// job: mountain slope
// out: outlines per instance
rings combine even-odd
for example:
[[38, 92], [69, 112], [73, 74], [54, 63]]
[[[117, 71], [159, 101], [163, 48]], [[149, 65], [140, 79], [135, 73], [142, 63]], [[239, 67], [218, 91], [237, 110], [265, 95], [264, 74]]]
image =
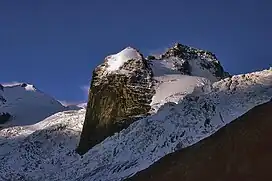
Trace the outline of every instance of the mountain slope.
[[212, 181], [249, 180], [253, 181], [266, 180], [272, 180], [272, 174], [269, 165], [271, 165], [272, 159], [272, 147], [270, 146], [272, 143], [271, 133], [272, 129], [272, 120], [271, 115], [272, 105], [272, 101], [254, 108], [217, 132], [208, 138], [192, 146], [168, 155], [158, 161], [149, 168], [139, 173], [131, 179], [127, 180], [136, 181], [176, 181], [180, 180], [185, 181], [192, 181], [207, 180]]
[[269, 101], [272, 96], [272, 70], [265, 70], [248, 74], [238, 75], [233, 76], [214, 83], [205, 87], [195, 89], [192, 94], [189, 94], [178, 101], [178, 103], [168, 103], [164, 105], [153, 115], [140, 119], [132, 124], [126, 129], [107, 138], [102, 142], [91, 149], [83, 156], [76, 154], [74, 150], [76, 148], [85, 115], [85, 110], [69, 111], [58, 113], [41, 122], [30, 126], [16, 127], [0, 130], [0, 159], [2, 164], [0, 166], [0, 175], [2, 179], [21, 180], [67, 180], [118, 181], [132, 176], [138, 172], [147, 168], [155, 162], [166, 155], [192, 145], [216, 132], [219, 129], [256, 106]]
[[17, 83], [12, 85], [2, 86], [0, 97], [0, 113], [4, 114], [5, 113], [9, 113], [12, 117], [3, 124], [0, 124], [0, 126], [5, 127], [19, 125], [30, 125], [36, 123], [57, 112], [66, 110], [68, 109], [59, 102], [53, 98], [37, 89], [32, 85], [24, 83]]

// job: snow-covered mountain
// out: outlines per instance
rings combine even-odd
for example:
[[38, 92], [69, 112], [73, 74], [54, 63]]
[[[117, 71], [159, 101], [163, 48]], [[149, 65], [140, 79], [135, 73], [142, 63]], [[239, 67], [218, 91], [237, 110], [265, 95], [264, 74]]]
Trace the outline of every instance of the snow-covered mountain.
[[234, 76], [194, 89], [191, 94], [184, 96], [176, 103], [167, 103], [161, 106], [156, 113], [133, 123], [127, 128], [118, 133], [116, 133], [91, 149], [84, 155], [80, 156], [74, 151], [78, 143], [85, 115], [85, 109], [61, 112], [33, 125], [20, 127], [7, 128], [0, 131], [0, 179], [5, 180], [65, 180], [96, 181], [100, 180], [107, 181], [115, 181], [125, 179], [146, 168], [167, 154], [186, 147], [195, 143], [212, 134], [222, 127], [254, 107], [270, 100], [272, 96], [272, 70], [264, 70], [257, 72]]
[[95, 68], [90, 88], [88, 104], [86, 116], [79, 145], [77, 151], [82, 155], [92, 147], [106, 138], [125, 128], [130, 124], [139, 119], [139, 116], [145, 117], [149, 114], [154, 114], [163, 105], [168, 102], [172, 102], [176, 103], [189, 94], [197, 87], [208, 86], [214, 82], [230, 76], [223, 68], [215, 56], [210, 52], [195, 48], [190, 47], [177, 43], [158, 58], [150, 57], [144, 58], [140, 51], [134, 48], [128, 47], [117, 53], [107, 56], [102, 64]]
[[30, 84], [24, 83], [17, 83], [9, 85], [1, 85], [0, 90], [0, 113], [2, 116], [6, 114], [11, 115], [4, 122], [4, 118], [0, 125], [0, 127], [4, 127], [20, 125], [20, 126], [25, 125], [30, 125], [38, 122], [55, 113], [69, 109], [71, 109], [63, 105], [55, 99], [39, 90], [34, 86]]
[[[177, 44], [158, 57], [150, 56], [146, 58], [136, 49], [129, 47], [118, 53], [106, 57], [104, 62], [94, 70], [89, 95], [89, 101], [86, 109], [74, 110], [67, 110], [79, 106], [64, 106], [27, 83], [11, 86], [0, 86], [0, 112], [10, 113], [14, 123], [19, 125], [0, 130], [0, 180], [33, 181], [40, 180], [101, 181], [119, 181], [132, 176], [138, 172], [147, 168], [155, 162], [166, 155], [194, 144], [207, 137], [256, 106], [272, 100], [272, 69], [245, 74], [231, 76], [225, 71], [215, 56], [210, 52], [182, 45]], [[82, 157], [75, 151], [80, 142], [83, 146]], [[37, 113], [41, 117], [33, 118], [32, 112]], [[47, 115], [48, 110], [53, 110]], [[96, 142], [91, 143], [92, 139]]]

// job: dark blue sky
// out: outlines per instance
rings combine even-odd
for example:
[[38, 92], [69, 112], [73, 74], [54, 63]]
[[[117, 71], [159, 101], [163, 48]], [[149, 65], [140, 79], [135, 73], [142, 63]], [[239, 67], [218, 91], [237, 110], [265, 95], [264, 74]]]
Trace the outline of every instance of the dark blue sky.
[[272, 36], [272, 0], [230, 0], [226, 1], [212, 0], [192, 0], [188, 1], [182, 0], [93, 0], [49, 0], [45, 1], [27, 0], [11, 0], [7, 1], [1, 0], [0, 8], [0, 83], [16, 81], [33, 83], [38, 88], [60, 100], [75, 101], [83, 101], [87, 98], [81, 87], [89, 84], [93, 68], [102, 61], [106, 55], [116, 52], [127, 46], [134, 46], [146, 55], [152, 52], [161, 51], [175, 42], [178, 42], [214, 52], [220, 60], [226, 70], [233, 74], [248, 72], [258, 70], [272, 66], [271, 48]]

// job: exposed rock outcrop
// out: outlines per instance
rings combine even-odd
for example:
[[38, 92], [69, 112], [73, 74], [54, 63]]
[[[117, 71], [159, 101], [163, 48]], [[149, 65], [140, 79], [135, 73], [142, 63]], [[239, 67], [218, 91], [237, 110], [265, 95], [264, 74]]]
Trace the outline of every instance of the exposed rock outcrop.
[[[114, 133], [126, 127], [138, 118], [134, 116], [146, 115], [150, 109], [150, 104], [154, 91], [152, 88], [152, 72], [147, 62], [139, 52], [135, 49], [128, 47], [116, 55], [108, 56], [105, 60], [105, 62], [96, 68], [93, 73], [87, 108], [86, 116], [81, 136], [81, 139], [77, 151], [82, 154], [89, 150], [92, 147]], [[119, 63], [123, 61], [123, 64]]]
[[176, 181], [180, 180], [185, 181], [193, 181], [206, 180], [213, 181], [248, 180], [255, 181], [272, 179], [272, 174], [270, 170], [270, 166], [272, 161], [272, 146], [271, 148], [272, 140], [271, 136], [272, 126], [272, 117], [271, 119], [272, 102], [270, 102], [257, 106], [236, 120], [227, 125], [211, 136], [192, 146], [166, 156], [147, 169], [137, 174], [129, 180], [138, 181]]
[[0, 103], [2, 104], [6, 102], [6, 99], [2, 96], [0, 94]]
[[10, 120], [11, 116], [9, 113], [0, 113], [0, 124], [3, 124]]
[[1, 88], [0, 90], [0, 105], [5, 103], [6, 101], [6, 100], [3, 95], [1, 91]]

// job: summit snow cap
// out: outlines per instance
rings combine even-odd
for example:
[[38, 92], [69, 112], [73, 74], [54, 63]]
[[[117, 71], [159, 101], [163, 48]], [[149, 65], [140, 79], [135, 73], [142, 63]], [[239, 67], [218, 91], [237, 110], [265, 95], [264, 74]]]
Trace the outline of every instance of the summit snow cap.
[[141, 59], [142, 57], [142, 55], [135, 49], [131, 47], [127, 47], [118, 53], [110, 56], [106, 57], [108, 68], [107, 66], [106, 71], [111, 72], [119, 70], [127, 61], [134, 59], [134, 60]]

